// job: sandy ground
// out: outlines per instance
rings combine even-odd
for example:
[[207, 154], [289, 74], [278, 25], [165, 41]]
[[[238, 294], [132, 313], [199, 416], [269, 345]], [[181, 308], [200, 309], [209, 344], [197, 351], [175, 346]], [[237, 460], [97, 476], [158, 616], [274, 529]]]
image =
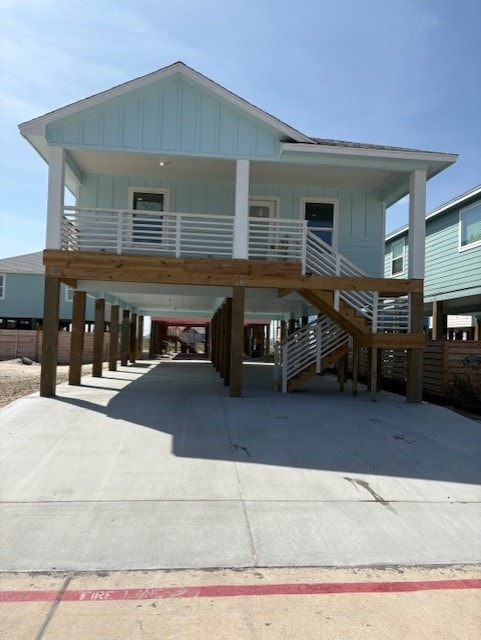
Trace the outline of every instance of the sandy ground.
[[[30, 365], [23, 364], [21, 358], [10, 360], [0, 361], [0, 408], [8, 404], [18, 398], [39, 391], [41, 364], [34, 362]], [[58, 366], [57, 373], [57, 382], [64, 382], [68, 380], [68, 365], [63, 366]], [[91, 372], [91, 365], [83, 365], [82, 370], [82, 376]]]

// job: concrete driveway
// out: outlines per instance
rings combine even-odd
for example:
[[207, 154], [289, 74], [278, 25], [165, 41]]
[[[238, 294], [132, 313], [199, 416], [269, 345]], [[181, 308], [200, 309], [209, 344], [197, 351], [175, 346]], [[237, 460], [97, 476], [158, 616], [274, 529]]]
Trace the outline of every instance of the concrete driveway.
[[84, 378], [82, 387], [59, 385], [57, 399], [41, 398], [35, 393], [0, 410], [2, 464], [1, 468], [0, 571], [73, 571], [229, 567], [320, 567], [337, 566], [478, 564], [481, 560], [480, 480], [481, 424], [434, 405], [408, 405], [403, 398], [382, 391], [376, 404], [363, 389], [357, 397], [337, 391], [334, 379], [321, 375], [302, 391], [284, 396], [271, 389], [272, 367], [260, 364], [246, 364], [244, 398], [231, 398], [209, 362], [165, 360], [144, 362], [112, 372], [105, 371], [102, 378]]

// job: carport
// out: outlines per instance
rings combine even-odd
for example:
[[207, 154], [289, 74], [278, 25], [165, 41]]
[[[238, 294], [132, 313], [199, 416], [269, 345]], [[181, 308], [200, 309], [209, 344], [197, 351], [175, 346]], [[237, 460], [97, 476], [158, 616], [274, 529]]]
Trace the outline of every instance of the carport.
[[479, 538], [480, 424], [437, 406], [407, 404], [403, 398], [382, 391], [375, 405], [362, 385], [356, 398], [340, 391], [331, 376], [319, 376], [302, 390], [284, 397], [268, 387], [272, 365], [244, 363], [244, 399], [232, 398], [209, 363], [185, 360], [143, 361], [97, 378], [84, 378], [82, 386], [58, 385], [56, 399], [31, 395], [4, 408], [1, 413], [1, 449], [4, 454], [0, 483], [2, 501], [0, 571], [45, 571], [217, 567], [422, 565], [478, 563], [481, 558]]

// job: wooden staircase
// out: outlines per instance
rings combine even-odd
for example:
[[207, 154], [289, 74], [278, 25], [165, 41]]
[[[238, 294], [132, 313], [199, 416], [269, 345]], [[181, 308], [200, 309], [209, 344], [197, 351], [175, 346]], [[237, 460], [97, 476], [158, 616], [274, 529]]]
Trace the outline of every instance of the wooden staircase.
[[330, 319], [345, 331], [354, 337], [363, 337], [371, 334], [371, 326], [367, 319], [360, 314], [343, 300], [339, 299], [339, 309], [335, 309], [334, 295], [334, 291], [306, 290], [299, 290], [298, 293], [307, 301], [314, 306], [323, 314]]
[[[316, 364], [311, 364], [302, 371], [291, 378], [287, 383], [287, 391], [289, 392], [294, 391], [306, 383], [315, 376], [318, 375]], [[349, 345], [347, 344], [341, 347], [340, 347], [330, 354], [322, 358], [320, 367], [321, 373], [331, 366], [339, 361], [343, 357], [347, 355], [349, 351]]]

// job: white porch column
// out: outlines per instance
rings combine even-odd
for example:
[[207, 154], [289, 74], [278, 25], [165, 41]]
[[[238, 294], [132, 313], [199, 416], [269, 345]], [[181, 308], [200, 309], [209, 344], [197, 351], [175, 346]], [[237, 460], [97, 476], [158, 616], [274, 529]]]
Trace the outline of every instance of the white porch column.
[[424, 279], [425, 273], [425, 224], [426, 202], [426, 172], [421, 170], [415, 170], [410, 174], [409, 191], [409, 249], [408, 278], [419, 279]]
[[65, 171], [65, 150], [61, 147], [49, 147], [49, 154], [48, 185], [47, 209], [46, 249], [60, 249], [61, 245], [61, 229], [62, 219], [61, 208], [64, 203]]
[[236, 171], [235, 204], [235, 208], [233, 248], [233, 259], [248, 259], [248, 239], [249, 233], [248, 222], [249, 204], [248, 206], [249, 190], [249, 172], [250, 164], [248, 160], [237, 160]]

